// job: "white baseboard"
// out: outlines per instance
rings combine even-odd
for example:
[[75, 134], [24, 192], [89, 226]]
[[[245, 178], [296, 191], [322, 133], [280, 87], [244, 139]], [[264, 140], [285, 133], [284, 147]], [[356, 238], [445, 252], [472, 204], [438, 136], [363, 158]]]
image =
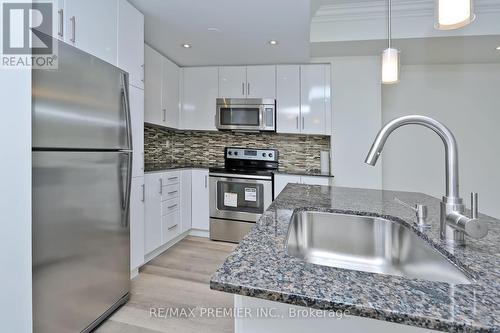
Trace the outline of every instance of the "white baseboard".
[[137, 275], [138, 277], [139, 272], [139, 268], [134, 268], [136, 269], [132, 269], [130, 275], [130, 279], [132, 279], [136, 277]]
[[190, 229], [189, 231], [189, 235], [193, 236], [209, 238], [209, 232], [208, 230], [194, 229]]

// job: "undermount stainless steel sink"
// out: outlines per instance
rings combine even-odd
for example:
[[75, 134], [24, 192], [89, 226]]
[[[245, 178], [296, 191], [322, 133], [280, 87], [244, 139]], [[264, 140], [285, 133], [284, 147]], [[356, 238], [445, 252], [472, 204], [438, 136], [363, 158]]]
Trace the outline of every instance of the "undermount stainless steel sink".
[[405, 226], [382, 218], [364, 216], [312, 211], [298, 211], [293, 214], [288, 233], [286, 246], [288, 254], [314, 264], [366, 272], [385, 274], [443, 282], [454, 284], [468, 284], [472, 282], [464, 273], [430, 245]]

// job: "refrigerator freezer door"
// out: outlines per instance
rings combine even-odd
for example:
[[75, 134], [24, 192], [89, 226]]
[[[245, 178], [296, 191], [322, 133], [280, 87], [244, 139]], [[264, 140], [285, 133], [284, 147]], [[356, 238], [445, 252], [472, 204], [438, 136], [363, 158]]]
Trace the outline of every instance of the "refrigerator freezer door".
[[58, 69], [33, 69], [32, 74], [33, 148], [80, 149], [131, 149], [128, 104], [128, 74], [113, 66], [95, 57], [55, 39], [59, 48]]
[[33, 153], [33, 216], [32, 229], [33, 249], [33, 306], [34, 332], [41, 333], [68, 332], [81, 332], [128, 294], [130, 287], [130, 267], [128, 205], [130, 182], [130, 152], [52, 152], [38, 151]]

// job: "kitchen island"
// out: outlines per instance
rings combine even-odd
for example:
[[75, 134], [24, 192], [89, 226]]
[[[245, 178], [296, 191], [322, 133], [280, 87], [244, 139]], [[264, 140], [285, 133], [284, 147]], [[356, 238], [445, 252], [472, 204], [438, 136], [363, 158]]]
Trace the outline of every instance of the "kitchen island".
[[[482, 215], [488, 221], [489, 234], [481, 240], [467, 239], [466, 247], [449, 247], [439, 238], [439, 200], [426, 194], [336, 187], [289, 184], [211, 279], [210, 284], [212, 289], [235, 294], [235, 307], [267, 307], [275, 305], [278, 309], [300, 307], [331, 311], [344, 311], [351, 323], [345, 324], [344, 320], [329, 321], [308, 318], [304, 321], [287, 318], [280, 320], [255, 320], [256, 325], [272, 327], [273, 332], [302, 330], [301, 325], [311, 330], [333, 332], [336, 324], [340, 331], [381, 331], [392, 332], [434, 330], [452, 332], [498, 332], [500, 328], [500, 288], [499, 221]], [[471, 284], [453, 284], [316, 265], [288, 255], [285, 249], [288, 229], [294, 210], [306, 208], [312, 210], [383, 217], [410, 229], [462, 271], [470, 280]], [[406, 202], [428, 205], [430, 229], [418, 229], [414, 212], [394, 201], [395, 196]], [[252, 327], [252, 321], [236, 318], [236, 332], [258, 331], [260, 327]]]

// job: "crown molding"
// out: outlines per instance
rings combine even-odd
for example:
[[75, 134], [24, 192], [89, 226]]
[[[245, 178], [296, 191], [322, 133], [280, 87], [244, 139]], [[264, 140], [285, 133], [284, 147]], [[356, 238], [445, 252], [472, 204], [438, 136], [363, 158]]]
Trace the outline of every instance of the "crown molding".
[[[324, 5], [320, 7], [312, 19], [313, 23], [344, 21], [375, 20], [387, 18], [387, 1], [378, 0], [372, 1], [361, 1], [346, 3]], [[434, 15], [435, 0], [402, 0], [393, 2], [392, 14], [394, 18], [425, 17], [429, 17]], [[476, 0], [475, 7], [476, 14], [491, 13], [500, 13], [500, 1], [496, 0]]]

